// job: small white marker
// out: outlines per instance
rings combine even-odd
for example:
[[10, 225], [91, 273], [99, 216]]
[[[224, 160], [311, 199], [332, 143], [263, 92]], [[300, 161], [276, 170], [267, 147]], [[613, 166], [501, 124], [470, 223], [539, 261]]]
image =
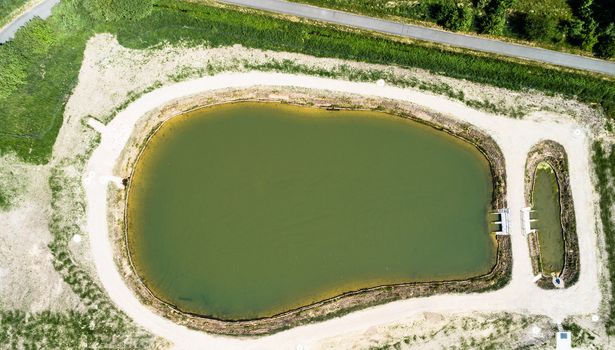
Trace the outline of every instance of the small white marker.
[[80, 243], [82, 239], [82, 236], [80, 234], [76, 234], [72, 237], [72, 241], [75, 243]]
[[382, 79], [380, 79], [376, 82], [377, 86], [381, 87], [385, 86], [385, 81]]
[[597, 315], [595, 314], [591, 316], [591, 320], [594, 322], [598, 322], [600, 319], [601, 318]]
[[533, 326], [532, 329], [532, 331], [533, 335], [537, 335], [536, 336], [540, 335], [541, 331], [541, 328], [537, 326]]
[[581, 137], [582, 135], [582, 130], [580, 128], [576, 128], [573, 132], [573, 136], [576, 138]]

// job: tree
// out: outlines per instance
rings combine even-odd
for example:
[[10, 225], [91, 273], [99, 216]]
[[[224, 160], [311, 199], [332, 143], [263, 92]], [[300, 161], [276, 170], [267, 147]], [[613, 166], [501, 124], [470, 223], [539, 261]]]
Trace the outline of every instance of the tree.
[[153, 5], [152, 0], [84, 0], [83, 4], [86, 9], [94, 19], [106, 21], [135, 20], [141, 19], [148, 16], [151, 13]]
[[610, 23], [607, 27], [605, 31], [598, 37], [598, 41], [594, 48], [594, 52], [596, 56], [604, 58], [610, 58], [615, 57], [615, 23]]
[[590, 18], [585, 21], [578, 19], [574, 19], [568, 22], [566, 26], [567, 27], [566, 32], [567, 32], [568, 40], [571, 44], [579, 46], [585, 50], [591, 50], [594, 45], [598, 40], [596, 35], [597, 23], [592, 19]]
[[585, 50], [591, 50], [597, 41], [596, 29], [598, 28], [598, 24], [593, 18], [593, 12], [592, 10], [593, 0], [581, 0], [575, 12], [578, 19], [574, 19], [568, 23], [568, 36], [571, 43], [579, 46]]
[[477, 10], [482, 10], [489, 4], [490, 0], [474, 0], [474, 5]]
[[585, 22], [584, 29], [584, 35], [581, 42], [581, 47], [585, 50], [591, 50], [598, 40], [596, 34], [596, 30], [598, 26], [594, 19], [590, 18], [589, 20]]
[[448, 29], [455, 31], [466, 31], [471, 28], [473, 19], [473, 11], [470, 5], [461, 3], [459, 5], [452, 1], [448, 1], [439, 6], [437, 17], [437, 23]]
[[525, 19], [524, 27], [525, 33], [528, 39], [533, 40], [545, 41], [553, 39], [557, 34], [557, 27], [558, 23], [557, 19], [552, 16], [545, 14], [532, 13], [527, 15]]

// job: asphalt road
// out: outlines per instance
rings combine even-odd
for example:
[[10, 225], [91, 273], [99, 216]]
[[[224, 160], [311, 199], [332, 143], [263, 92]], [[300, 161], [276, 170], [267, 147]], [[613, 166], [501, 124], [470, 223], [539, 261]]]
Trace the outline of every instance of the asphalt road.
[[612, 62], [560, 52], [499, 41], [423, 27], [414, 25], [401, 23], [307, 5], [279, 0], [219, 0], [220, 2], [248, 7], [273, 12], [359, 28], [384, 33], [391, 34], [464, 48], [542, 62], [567, 67], [597, 72], [609, 75], [615, 76], [615, 62]]
[[43, 19], [47, 18], [51, 15], [51, 11], [52, 7], [59, 3], [61, 0], [45, 0], [30, 10], [23, 14], [8, 25], [4, 29], [0, 30], [0, 44], [10, 40], [13, 38], [18, 29], [25, 25], [29, 21], [35, 17], [39, 17]]

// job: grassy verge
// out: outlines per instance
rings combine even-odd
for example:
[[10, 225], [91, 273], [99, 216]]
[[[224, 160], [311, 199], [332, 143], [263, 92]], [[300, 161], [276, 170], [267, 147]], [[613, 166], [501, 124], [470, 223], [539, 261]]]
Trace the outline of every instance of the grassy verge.
[[12, 14], [18, 9], [25, 4], [31, 0], [2, 0], [0, 3], [0, 27], [2, 27], [8, 23], [12, 18]]
[[315, 6], [329, 8], [366, 15], [374, 17], [380, 17], [384, 18], [396, 17], [402, 19], [410, 19], [420, 21], [436, 22], [435, 17], [430, 9], [447, 1], [445, 0], [431, 0], [412, 2], [408, 1], [392, 2], [388, 0], [290, 0], [294, 2], [309, 4]]
[[[150, 16], [142, 20], [114, 22], [102, 22], [92, 19], [82, 5], [82, 0], [65, 0], [55, 8], [54, 15], [35, 28], [29, 24], [14, 41], [0, 47], [0, 97], [3, 108], [0, 115], [0, 152], [14, 151], [22, 158], [33, 163], [46, 163], [61, 124], [64, 105], [75, 84], [86, 41], [95, 32], [109, 32], [117, 35], [123, 45], [134, 48], [147, 48], [165, 43], [204, 44], [223, 46], [239, 43], [246, 47], [303, 53], [320, 57], [330, 57], [405, 67], [416, 67], [447, 76], [514, 90], [534, 89], [573, 98], [577, 96], [582, 101], [601, 105], [610, 117], [615, 116], [615, 85], [613, 81], [595, 75], [518, 63], [487, 56], [455, 51], [422, 43], [407, 43], [391, 38], [304, 22], [296, 22], [259, 13], [170, 0], [156, 0]], [[34, 36], [31, 32], [38, 33], [37, 28], [44, 34]]]
[[[600, 219], [602, 224], [605, 241], [605, 247], [607, 255], [610, 285], [615, 287], [615, 223], [611, 216], [613, 206], [615, 198], [615, 144], [609, 149], [605, 149], [600, 142], [596, 142], [593, 146], [593, 160], [597, 182], [597, 189], [599, 196]], [[615, 335], [615, 288], [611, 287], [609, 302], [609, 313], [608, 318], [604, 321], [609, 335]]]
[[93, 317], [94, 311], [82, 313], [73, 311], [65, 313], [51, 312], [47, 311], [35, 314], [31, 314], [21, 311], [0, 311], [0, 347], [8, 349], [131, 349], [137, 350], [152, 348], [151, 339], [146, 335], [137, 335], [133, 338], [125, 338], [125, 327], [110, 326], [112, 321]]

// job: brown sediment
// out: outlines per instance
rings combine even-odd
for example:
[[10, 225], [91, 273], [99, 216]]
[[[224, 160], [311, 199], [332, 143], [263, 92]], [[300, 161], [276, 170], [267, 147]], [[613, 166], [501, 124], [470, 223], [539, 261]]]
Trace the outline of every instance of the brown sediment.
[[[183, 312], [176, 307], [156, 297], [137, 274], [131, 261], [127, 238], [127, 197], [130, 185], [130, 180], [126, 189], [110, 189], [109, 203], [110, 229], [116, 263], [127, 284], [135, 293], [141, 302], [163, 316], [188, 327], [213, 333], [240, 336], [252, 336], [268, 334], [304, 324], [342, 315], [352, 311], [397, 300], [443, 293], [480, 292], [500, 288], [509, 282], [512, 269], [511, 244], [508, 236], [493, 237], [497, 248], [495, 263], [488, 273], [461, 280], [401, 283], [362, 289], [346, 293], [269, 317], [247, 320], [229, 321]], [[139, 120], [131, 138], [114, 169], [114, 174], [124, 179], [130, 179], [138, 157], [150, 138], [166, 120], [196, 109], [221, 104], [241, 102], [273, 102], [328, 109], [379, 111], [422, 123], [448, 133], [472, 144], [479, 149], [488, 160], [493, 181], [492, 204], [493, 209], [506, 207], [505, 165], [503, 155], [499, 147], [492, 138], [469, 124], [457, 121], [445, 115], [433, 112], [411, 103], [381, 98], [367, 98], [362, 96], [299, 88], [254, 87], [246, 89], [227, 89], [209, 92], [177, 100], [148, 113]]]
[[[578, 280], [580, 268], [579, 253], [574, 207], [568, 170], [568, 159], [564, 147], [558, 143], [550, 140], [544, 140], [533, 146], [528, 154], [525, 169], [525, 196], [526, 206], [530, 207], [532, 202], [532, 192], [537, 166], [544, 161], [552, 168], [555, 173], [559, 190], [560, 214], [564, 246], [564, 263], [563, 268], [559, 276], [564, 282], [564, 288], [574, 285]], [[551, 289], [555, 288], [552, 281], [552, 276], [546, 276], [542, 274], [539, 244], [537, 234], [529, 234], [528, 240], [533, 271], [535, 275], [543, 275], [537, 282], [538, 286], [545, 289]]]

